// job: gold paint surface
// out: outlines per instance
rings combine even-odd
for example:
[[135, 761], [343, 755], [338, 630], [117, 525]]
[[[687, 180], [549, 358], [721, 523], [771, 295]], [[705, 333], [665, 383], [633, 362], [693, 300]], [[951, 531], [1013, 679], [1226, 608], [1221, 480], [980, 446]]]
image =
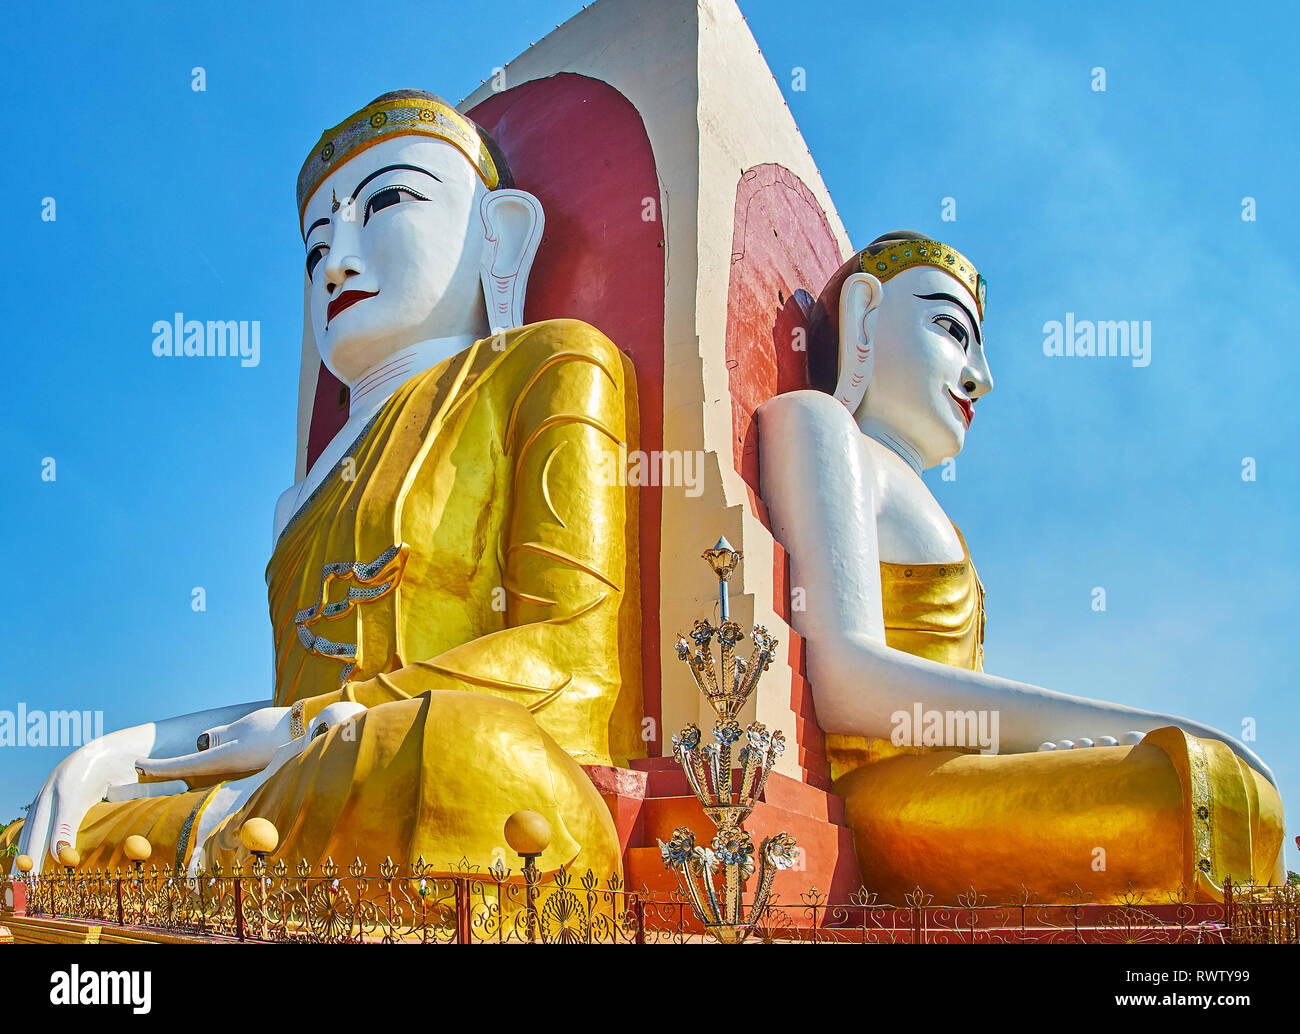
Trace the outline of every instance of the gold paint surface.
[[[1131, 890], [1158, 904], [1183, 887], [1191, 899], [1222, 901], [1223, 880], [1276, 882], [1284, 828], [1278, 791], [1221, 742], [1201, 739], [1171, 727], [1152, 731], [1138, 745], [992, 756], [941, 748], [897, 746], [887, 740], [827, 735], [835, 791], [844, 797], [864, 885], [887, 902], [899, 903], [919, 885], [939, 903], [952, 903], [973, 887], [993, 904], [1018, 899], [1023, 885], [1041, 902], [1064, 901], [1076, 886], [1096, 901], [1108, 901]], [[984, 593], [963, 540], [964, 563], [927, 565], [881, 565], [887, 644], [912, 654], [970, 670], [983, 670]]]
[[[983, 671], [984, 589], [971, 560], [963, 534], [954, 526], [963, 547], [963, 560], [955, 563], [904, 565], [881, 562], [880, 571], [886, 644], [893, 648], [943, 664], [978, 671]], [[931, 752], [941, 748], [896, 745], [888, 739], [829, 734], [824, 738], [833, 781], [864, 765], [891, 757]]]
[[209, 859], [225, 866], [250, 860], [238, 834], [244, 819], [255, 816], [267, 817], [281, 833], [282, 844], [272, 858], [348, 861], [359, 858], [374, 872], [387, 856], [408, 868], [421, 858], [436, 870], [451, 871], [463, 858], [483, 871], [496, 862], [518, 869], [519, 860], [504, 842], [504, 824], [512, 813], [524, 808], [543, 814], [553, 828], [551, 844], [538, 861], [545, 872], [572, 864], [597, 871], [622, 872], [618, 840], [608, 809], [581, 768], [519, 704], [475, 692], [435, 691], [370, 707], [351, 725], [336, 726], [311, 743], [299, 758], [281, 768], [238, 813], [227, 820], [208, 840]]
[[[641, 738], [640, 610], [635, 499], [608, 473], [637, 440], [636, 395], [630, 361], [596, 329], [577, 321], [559, 319], [510, 330], [500, 351], [484, 340], [408, 381], [382, 408], [351, 449], [350, 480], [341, 462], [287, 525], [266, 569], [275, 651], [276, 705], [301, 704], [305, 724], [331, 702], [351, 699], [369, 708], [352, 723], [331, 729], [273, 775], [208, 841], [209, 859], [226, 864], [243, 856], [237, 830], [245, 818], [260, 815], [274, 822], [282, 837], [276, 858], [415, 862], [449, 866], [463, 859], [484, 869], [504, 857], [503, 824], [510, 814], [525, 807], [545, 815], [556, 831], [542, 867], [574, 863], [601, 872], [622, 871], [617, 836], [607, 809], [579, 763], [623, 765], [646, 750]], [[208, 793], [195, 791], [170, 797], [94, 806], [77, 837], [85, 868], [123, 865], [120, 844], [130, 834], [145, 834], [161, 857], [171, 857]], [[378, 564], [395, 547], [398, 558]]]

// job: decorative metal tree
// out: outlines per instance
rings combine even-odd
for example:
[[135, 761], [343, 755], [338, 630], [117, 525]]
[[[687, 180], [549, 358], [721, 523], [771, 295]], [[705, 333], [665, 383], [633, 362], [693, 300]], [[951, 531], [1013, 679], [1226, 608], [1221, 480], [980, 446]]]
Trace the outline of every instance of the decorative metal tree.
[[[723, 538], [702, 555], [719, 579], [720, 624], [716, 628], [706, 620], [696, 620], [689, 639], [679, 634], [676, 648], [679, 658], [687, 663], [700, 691], [705, 695], [716, 714], [711, 743], [702, 744], [702, 732], [694, 722], [673, 737], [674, 755], [716, 831], [710, 847], [697, 846], [693, 832], [685, 826], [676, 829], [667, 843], [659, 841], [665, 866], [675, 871], [682, 888], [706, 931], [722, 943], [743, 943], [764, 911], [776, 871], [791, 867], [796, 859], [796, 840], [785, 831], [763, 839], [756, 856], [753, 841], [743, 826], [762, 792], [771, 769], [785, 748], [784, 735], [753, 721], [743, 731], [736, 717], [753, 693], [779, 642], [762, 626], [755, 627], [751, 636], [755, 649], [749, 660], [735, 656], [735, 647], [745, 635], [729, 616], [728, 583], [743, 556]], [[743, 886], [757, 870], [757, 888], [747, 909], [743, 900]], [[715, 665], [712, 646], [715, 635], [720, 645], [720, 671]], [[738, 781], [733, 772], [733, 757], [739, 764]], [[736, 751], [743, 734], [746, 743]]]

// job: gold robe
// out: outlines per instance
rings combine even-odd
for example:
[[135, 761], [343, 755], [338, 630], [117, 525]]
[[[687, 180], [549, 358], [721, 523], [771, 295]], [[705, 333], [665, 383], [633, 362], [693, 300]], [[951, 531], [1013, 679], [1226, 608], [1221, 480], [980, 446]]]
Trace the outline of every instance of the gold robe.
[[[268, 817], [281, 833], [276, 858], [368, 862], [423, 860], [437, 867], [517, 862], [503, 841], [507, 816], [524, 807], [546, 815], [555, 832], [542, 869], [574, 863], [602, 874], [622, 871], [611, 815], [579, 763], [621, 764], [642, 754], [636, 502], [615, 469], [621, 449], [635, 448], [637, 412], [631, 362], [596, 329], [575, 320], [555, 320], [510, 330], [501, 349], [486, 339], [407, 382], [382, 408], [281, 533], [266, 572], [275, 646], [275, 704], [294, 707], [304, 724], [335, 700], [356, 701], [369, 709], [353, 722], [334, 727], [283, 766], [207, 840], [207, 860], [225, 865], [247, 858], [237, 833], [247, 817]], [[190, 836], [214, 788], [192, 787], [188, 794], [93, 807], [77, 836], [83, 869], [122, 864], [121, 842], [133, 832], [149, 837], [156, 862], [184, 867], [193, 849]]]
[[[883, 901], [899, 903], [918, 886], [943, 904], [974, 888], [994, 904], [1017, 899], [1023, 885], [1042, 902], [1063, 901], [1076, 885], [1102, 903], [1132, 889], [1150, 903], [1162, 903], [1182, 888], [1192, 900], [1223, 900], [1223, 880], [1281, 882], [1282, 808], [1276, 789], [1219, 741], [1197, 738], [1172, 727], [1152, 731], [1138, 745], [994, 756], [943, 748], [899, 747], [886, 740], [827, 735], [835, 791], [844, 797], [864, 885]], [[962, 538], [965, 559], [958, 564], [880, 565], [887, 641], [889, 646], [942, 663], [983, 670], [984, 592]]]

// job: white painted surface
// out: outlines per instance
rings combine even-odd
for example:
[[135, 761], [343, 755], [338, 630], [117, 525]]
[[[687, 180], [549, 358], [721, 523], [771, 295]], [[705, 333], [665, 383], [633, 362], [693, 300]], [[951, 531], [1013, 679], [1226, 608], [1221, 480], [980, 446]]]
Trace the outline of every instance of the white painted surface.
[[777, 538], [791, 554], [791, 584], [803, 590], [805, 607], [793, 613], [795, 627], [808, 642], [807, 664], [819, 721], [827, 733], [890, 738], [900, 711], [909, 715], [918, 702], [925, 710], [996, 713], [1000, 753], [1085, 748], [1104, 741], [1135, 742], [1141, 733], [1169, 725], [1225, 742], [1271, 781], [1269, 769], [1242, 742], [1197, 722], [1104, 701], [1084, 699], [992, 675], [939, 664], [889, 647], [885, 641], [880, 565], [941, 563], [959, 560], [964, 553], [950, 521], [909, 460], [919, 456], [923, 467], [934, 466], [963, 448], [967, 425], [949, 392], [977, 401], [993, 387], [976, 326], [966, 318], [962, 343], [957, 307], [916, 296], [953, 292], [960, 282], [942, 271], [923, 267], [902, 272], [884, 284], [867, 276], [841, 307], [841, 356], [851, 359], [865, 348], [874, 354], [873, 372], [853, 415], [836, 396], [804, 390], [772, 399], [759, 409], [762, 491]]

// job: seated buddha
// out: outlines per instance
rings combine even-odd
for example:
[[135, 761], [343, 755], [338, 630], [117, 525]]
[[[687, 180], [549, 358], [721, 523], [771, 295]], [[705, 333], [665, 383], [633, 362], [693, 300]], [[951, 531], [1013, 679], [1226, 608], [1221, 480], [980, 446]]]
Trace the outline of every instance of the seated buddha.
[[[896, 904], [917, 886], [948, 904], [972, 887], [994, 903], [1011, 900], [1025, 887], [1041, 901], [1062, 900], [1078, 888], [1100, 902], [1132, 889], [1150, 901], [1185, 892], [1195, 900], [1222, 900], [1223, 881], [1282, 882], [1282, 806], [1270, 770], [1242, 743], [1209, 727], [1177, 717], [1064, 694], [983, 672], [984, 592], [963, 537], [926, 486], [920, 473], [961, 452], [978, 403], [994, 387], [983, 342], [986, 284], [967, 257], [912, 231], [881, 237], [842, 266], [821, 293], [809, 326], [809, 363], [814, 388], [775, 397], [759, 409], [761, 487], [776, 536], [790, 552], [792, 584], [804, 589], [804, 608], [792, 614], [794, 627], [806, 639], [808, 672], [837, 792], [844, 797], [864, 886]], [[996, 732], [996, 745], [976, 738], [975, 731]]]
[[512, 863], [502, 830], [510, 813], [529, 808], [551, 821], [552, 843], [537, 863], [544, 872], [572, 864], [606, 874], [621, 871], [621, 855], [611, 815], [580, 765], [622, 763], [638, 753], [641, 704], [636, 508], [629, 489], [596, 476], [624, 449], [636, 447], [637, 407], [631, 363], [599, 330], [574, 320], [521, 324], [527, 279], [544, 218], [536, 198], [516, 188], [500, 150], [478, 126], [431, 93], [387, 93], [325, 133], [302, 165], [297, 193], [312, 330], [322, 361], [348, 388], [348, 421], [275, 507], [273, 547], [266, 573], [275, 654], [271, 697], [110, 733], [73, 754], [50, 776], [29, 812], [19, 847], [41, 865], [74, 844], [86, 869], [118, 866], [126, 836], [145, 835], [158, 859], [179, 873], [246, 860], [238, 830], [249, 817], [269, 818], [282, 837], [275, 856], [289, 863], [424, 861], [436, 869]]

